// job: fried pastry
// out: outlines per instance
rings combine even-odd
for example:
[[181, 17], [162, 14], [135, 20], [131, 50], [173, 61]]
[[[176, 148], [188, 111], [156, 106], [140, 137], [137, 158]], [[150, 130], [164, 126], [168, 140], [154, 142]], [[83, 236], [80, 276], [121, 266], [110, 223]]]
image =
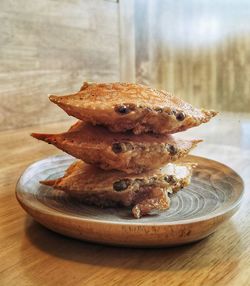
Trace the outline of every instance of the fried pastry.
[[192, 168], [191, 164], [179, 165], [175, 165], [171, 163], [167, 164], [164, 168], [145, 172], [139, 175], [126, 173], [114, 170], [110, 171], [103, 171], [92, 165], [88, 165], [81, 161], [75, 161], [66, 171], [64, 176], [55, 180], [41, 181], [41, 183], [63, 191], [69, 195], [87, 204], [105, 207], [123, 206], [132, 208], [132, 213], [134, 217], [139, 218], [144, 215], [168, 209], [170, 203], [168, 195], [169, 192], [175, 192], [186, 186], [190, 183]]
[[50, 95], [49, 99], [60, 107], [70, 115], [75, 117], [83, 121], [106, 126], [113, 132], [124, 132], [131, 129], [135, 134], [139, 134], [147, 132], [152, 132], [162, 134], [170, 134], [182, 131], [209, 121], [217, 112], [210, 110], [201, 110], [196, 108], [177, 97], [163, 90], [157, 90], [140, 84], [124, 83], [84, 83], [80, 91], [74, 94], [63, 96]]
[[69, 131], [61, 134], [45, 134], [33, 133], [32, 136], [38, 139], [54, 145], [58, 148], [77, 158], [82, 160], [90, 164], [94, 164], [105, 170], [109, 170], [114, 169], [123, 171], [127, 173], [140, 173], [147, 170], [157, 168], [162, 166], [169, 162], [172, 162], [184, 156], [202, 140], [187, 140], [175, 139], [172, 135], [156, 134], [151, 133], [136, 135], [131, 132], [123, 133], [113, 133], [104, 127], [100, 126], [93, 126], [80, 121], [71, 127]]

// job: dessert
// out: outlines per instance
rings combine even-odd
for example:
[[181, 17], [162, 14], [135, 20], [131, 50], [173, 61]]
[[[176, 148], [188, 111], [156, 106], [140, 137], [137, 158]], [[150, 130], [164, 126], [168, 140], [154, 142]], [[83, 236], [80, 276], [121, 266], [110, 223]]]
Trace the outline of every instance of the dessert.
[[139, 134], [147, 132], [152, 132], [162, 134], [170, 134], [182, 131], [209, 121], [217, 112], [210, 110], [199, 109], [194, 107], [190, 104], [175, 96], [165, 91], [154, 89], [143, 85], [130, 83], [87, 83], [85, 82], [79, 92], [64, 96], [58, 96], [52, 95], [48, 98], [60, 107], [70, 115], [75, 117], [85, 122], [107, 126], [113, 132], [123, 132], [131, 129], [135, 134]]
[[75, 161], [66, 171], [64, 176], [54, 180], [42, 181], [41, 183], [63, 191], [72, 197], [77, 199], [84, 203], [102, 207], [108, 207], [123, 206], [132, 208], [132, 213], [134, 217], [139, 218], [143, 215], [149, 214], [158, 211], [165, 211], [169, 206], [169, 200], [168, 193], [176, 192], [189, 184], [193, 167], [189, 164], [177, 165], [169, 163], [164, 168], [150, 171], [139, 174], [127, 174], [118, 170], [107, 171], [101, 170], [93, 165], [89, 165], [81, 161]]
[[101, 126], [95, 126], [79, 121], [70, 128], [67, 132], [59, 134], [48, 134], [32, 133], [31, 135], [38, 139], [54, 145], [58, 148], [67, 153], [90, 164], [94, 164], [102, 169], [109, 170], [114, 169], [123, 171], [127, 173], [140, 173], [144, 171], [161, 167], [170, 162], [175, 161], [187, 155], [189, 151], [197, 145], [202, 140], [186, 140], [176, 139], [171, 135], [147, 133], [146, 134], [136, 135], [131, 132], [121, 133], [113, 133], [106, 128]]
[[201, 140], [187, 140], [177, 139], [173, 134], [209, 121], [218, 112], [195, 108], [181, 99], [167, 92], [138, 84], [130, 83], [84, 83], [79, 92], [65, 96], [50, 96], [50, 100], [58, 105], [70, 115], [80, 120], [76, 123], [66, 132], [58, 134], [51, 134], [31, 133], [33, 137], [53, 145], [80, 160], [73, 163], [65, 172], [65, 176], [52, 180], [42, 180], [42, 184], [52, 187], [51, 191], [57, 188], [83, 204], [89, 204], [100, 207], [116, 207], [123, 207], [130, 208], [132, 215], [136, 218], [167, 210], [170, 205], [169, 193], [176, 192], [185, 187], [190, 183], [193, 165], [186, 163], [181, 163], [181, 158], [187, 155], [189, 151], [197, 145]]

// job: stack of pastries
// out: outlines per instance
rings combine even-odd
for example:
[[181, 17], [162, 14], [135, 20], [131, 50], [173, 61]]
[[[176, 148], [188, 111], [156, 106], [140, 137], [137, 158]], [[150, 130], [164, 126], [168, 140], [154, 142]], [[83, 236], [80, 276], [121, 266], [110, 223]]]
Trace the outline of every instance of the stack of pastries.
[[214, 111], [200, 110], [167, 92], [151, 88], [143, 85], [130, 83], [89, 83], [85, 82], [78, 93], [62, 96], [51, 95], [49, 99], [63, 109], [68, 115], [73, 116], [79, 120], [65, 132], [60, 134], [47, 134], [33, 133], [32, 136], [53, 145], [78, 159], [66, 171], [63, 177], [53, 180], [42, 181], [41, 183], [63, 191], [84, 203], [102, 207], [116, 207], [121, 206], [129, 208], [135, 218], [167, 210], [170, 204], [169, 193], [177, 192], [190, 183], [193, 165], [186, 163], [181, 163], [181, 158], [187, 155], [189, 151], [197, 145], [201, 140], [183, 140], [175, 138], [172, 134], [197, 126], [208, 121], [218, 113]]

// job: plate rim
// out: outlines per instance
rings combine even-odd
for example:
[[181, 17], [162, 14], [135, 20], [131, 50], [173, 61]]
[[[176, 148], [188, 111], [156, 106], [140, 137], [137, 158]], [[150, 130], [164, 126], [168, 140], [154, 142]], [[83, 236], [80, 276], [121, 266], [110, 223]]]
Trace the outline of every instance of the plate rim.
[[216, 160], [210, 159], [203, 156], [199, 156], [190, 154], [186, 157], [200, 158], [204, 160], [208, 160], [216, 163], [217, 164], [221, 165], [225, 168], [230, 169], [236, 176], [241, 186], [241, 192], [239, 196], [236, 201], [221, 211], [211, 215], [207, 214], [207, 215], [196, 218], [181, 220], [170, 222], [140, 222], [140, 219], [135, 219], [132, 224], [131, 221], [112, 221], [102, 220], [86, 217], [81, 217], [75, 216], [72, 214], [61, 213], [59, 210], [49, 208], [48, 206], [43, 204], [46, 208], [42, 209], [31, 204], [24, 202], [21, 197], [20, 185], [20, 181], [23, 176], [32, 168], [43, 161], [50, 159], [61, 157], [76, 159], [68, 154], [58, 154], [56, 155], [51, 155], [39, 160], [35, 161], [27, 166], [21, 174], [18, 179], [15, 188], [15, 195], [17, 200], [23, 209], [27, 212], [26, 208], [24, 206], [31, 208], [43, 214], [47, 214], [52, 215], [56, 217], [58, 216], [62, 218], [67, 219], [83, 222], [99, 224], [108, 225], [117, 225], [143, 227], [153, 227], [151, 226], [163, 227], [179, 225], [187, 225], [201, 222], [210, 220], [215, 218], [220, 217], [232, 211], [239, 206], [245, 193], [245, 186], [244, 182], [242, 178], [235, 170], [228, 166]]

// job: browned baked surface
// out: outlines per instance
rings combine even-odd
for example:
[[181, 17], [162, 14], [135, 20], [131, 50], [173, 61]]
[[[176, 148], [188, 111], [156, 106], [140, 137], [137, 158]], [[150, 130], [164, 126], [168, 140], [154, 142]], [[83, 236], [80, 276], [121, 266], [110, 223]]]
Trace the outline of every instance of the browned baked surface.
[[140, 173], [146, 170], [158, 168], [169, 162], [172, 162], [186, 155], [201, 140], [183, 140], [174, 138], [172, 135], [155, 134], [151, 133], [136, 135], [131, 132], [121, 133], [113, 133], [101, 126], [95, 126], [79, 121], [70, 128], [68, 132], [57, 134], [45, 134], [33, 133], [32, 136], [38, 139], [54, 145], [58, 148], [83, 161], [90, 164], [94, 164], [106, 170], [115, 169], [123, 171], [127, 173]]
[[150, 213], [155, 210], [161, 211], [167, 209], [169, 206], [168, 192], [177, 191], [189, 184], [193, 167], [189, 164], [181, 165], [167, 164], [164, 168], [150, 171], [138, 175], [134, 174], [128, 174], [118, 171], [107, 171], [101, 170], [92, 165], [88, 165], [81, 161], [77, 161], [68, 168], [63, 177], [55, 180], [43, 181], [42, 183], [64, 191], [73, 197], [86, 203], [103, 207], [120, 206], [132, 207], [132, 212], [134, 216], [138, 218], [143, 215]]
[[208, 121], [217, 114], [215, 111], [202, 110], [195, 108], [181, 99], [165, 91], [156, 90], [149, 87], [137, 84], [127, 83], [103, 83], [99, 84], [95, 83], [84, 83], [80, 91], [74, 94], [63, 96], [50, 95], [50, 100], [55, 103], [63, 109], [70, 115], [87, 122], [94, 124], [98, 124], [105, 125], [114, 132], [123, 132], [127, 130], [132, 130], [137, 134], [152, 131], [156, 133], [173, 133], [185, 130], [192, 127], [197, 126]]

